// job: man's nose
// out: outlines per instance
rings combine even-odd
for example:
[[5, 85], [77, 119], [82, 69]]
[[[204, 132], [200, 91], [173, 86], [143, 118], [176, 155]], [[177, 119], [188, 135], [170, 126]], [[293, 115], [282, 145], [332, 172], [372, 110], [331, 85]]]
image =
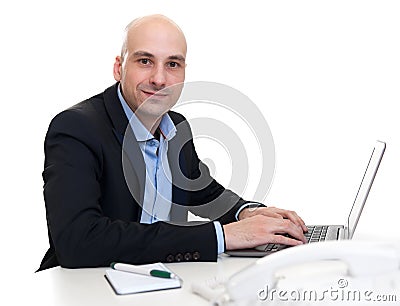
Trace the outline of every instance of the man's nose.
[[153, 70], [150, 79], [150, 83], [155, 87], [159, 89], [161, 89], [165, 87], [166, 83], [166, 73], [165, 69], [163, 65], [156, 65]]

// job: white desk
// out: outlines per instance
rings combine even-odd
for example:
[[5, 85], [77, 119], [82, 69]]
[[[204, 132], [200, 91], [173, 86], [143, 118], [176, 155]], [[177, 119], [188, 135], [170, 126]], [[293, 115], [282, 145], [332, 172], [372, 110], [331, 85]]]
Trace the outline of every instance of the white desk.
[[[7, 305], [76, 306], [93, 306], [136, 305], [210, 305], [207, 301], [191, 292], [191, 284], [215, 278], [226, 278], [255, 262], [257, 258], [248, 258], [230, 257], [226, 255], [221, 255], [216, 263], [212, 262], [184, 263], [165, 264], [183, 279], [183, 288], [120, 296], [115, 294], [113, 290], [104, 277], [105, 268], [81, 269], [65, 269], [58, 267], [35, 273], [29, 273], [29, 276], [22, 279], [9, 281], [5, 291], [5, 296], [10, 296], [12, 300], [7, 299]], [[397, 233], [392, 237], [375, 236], [366, 232], [356, 234], [356, 240], [398, 241]]]
[[[194, 282], [199, 282], [211, 279], [215, 277], [227, 277], [247, 266], [255, 261], [255, 258], [236, 258], [223, 255], [218, 258], [218, 263], [174, 263], [166, 265], [183, 279], [183, 288], [120, 296], [115, 294], [113, 290], [104, 277], [105, 268], [81, 269], [65, 269], [58, 267], [50, 269], [34, 274], [25, 288], [30, 288], [29, 301], [32, 305], [83, 306], [143, 305], [208, 305], [207, 301], [191, 292], [191, 284]], [[23, 295], [19, 297], [14, 297], [14, 301], [27, 301]], [[15, 303], [21, 305], [24, 303]]]

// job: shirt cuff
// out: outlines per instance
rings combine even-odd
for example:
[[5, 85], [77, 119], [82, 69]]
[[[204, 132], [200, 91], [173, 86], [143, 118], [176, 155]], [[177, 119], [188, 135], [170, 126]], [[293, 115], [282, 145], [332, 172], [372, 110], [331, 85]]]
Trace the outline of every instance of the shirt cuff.
[[253, 208], [258, 207], [265, 207], [265, 205], [257, 202], [247, 202], [241, 206], [238, 210], [235, 215], [235, 218], [238, 222], [239, 218], [239, 215], [242, 210], [246, 208], [253, 207]]
[[222, 227], [220, 223], [215, 221], [216, 222], [213, 222], [215, 228], [217, 239], [217, 245], [218, 255], [223, 253], [225, 250], [225, 240], [223, 231]]

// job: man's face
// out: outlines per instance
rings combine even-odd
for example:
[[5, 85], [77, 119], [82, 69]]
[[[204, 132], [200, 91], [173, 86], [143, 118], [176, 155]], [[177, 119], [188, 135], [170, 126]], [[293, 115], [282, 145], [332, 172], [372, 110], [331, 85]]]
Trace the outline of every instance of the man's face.
[[[185, 70], [186, 42], [181, 32], [177, 31], [172, 25], [159, 23], [153, 24], [146, 23], [130, 29], [128, 34], [126, 44], [126, 52], [123, 58], [118, 56], [114, 65], [114, 76], [117, 81], [120, 81], [122, 93], [124, 98], [135, 113], [139, 107], [141, 112], [148, 116], [159, 117], [167, 111], [177, 102], [183, 86], [183, 82], [185, 78]], [[180, 83], [171, 89], [166, 87]], [[146, 101], [145, 105], [142, 104]]]

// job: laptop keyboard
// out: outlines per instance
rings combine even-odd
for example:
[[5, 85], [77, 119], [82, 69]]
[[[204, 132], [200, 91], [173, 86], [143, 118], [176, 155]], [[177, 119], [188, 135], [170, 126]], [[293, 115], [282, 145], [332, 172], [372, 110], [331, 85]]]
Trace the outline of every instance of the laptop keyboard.
[[323, 241], [326, 239], [327, 232], [328, 228], [328, 226], [307, 226], [308, 230], [308, 232], [304, 234], [306, 238], [308, 243]]
[[[307, 226], [308, 230], [308, 232], [304, 234], [307, 240], [307, 243], [312, 243], [316, 242], [325, 241], [327, 233], [328, 227], [329, 226]], [[266, 245], [265, 250], [265, 251], [272, 252], [278, 251], [286, 248], [291, 246], [289, 246], [280, 244], [275, 244], [271, 243]]]

